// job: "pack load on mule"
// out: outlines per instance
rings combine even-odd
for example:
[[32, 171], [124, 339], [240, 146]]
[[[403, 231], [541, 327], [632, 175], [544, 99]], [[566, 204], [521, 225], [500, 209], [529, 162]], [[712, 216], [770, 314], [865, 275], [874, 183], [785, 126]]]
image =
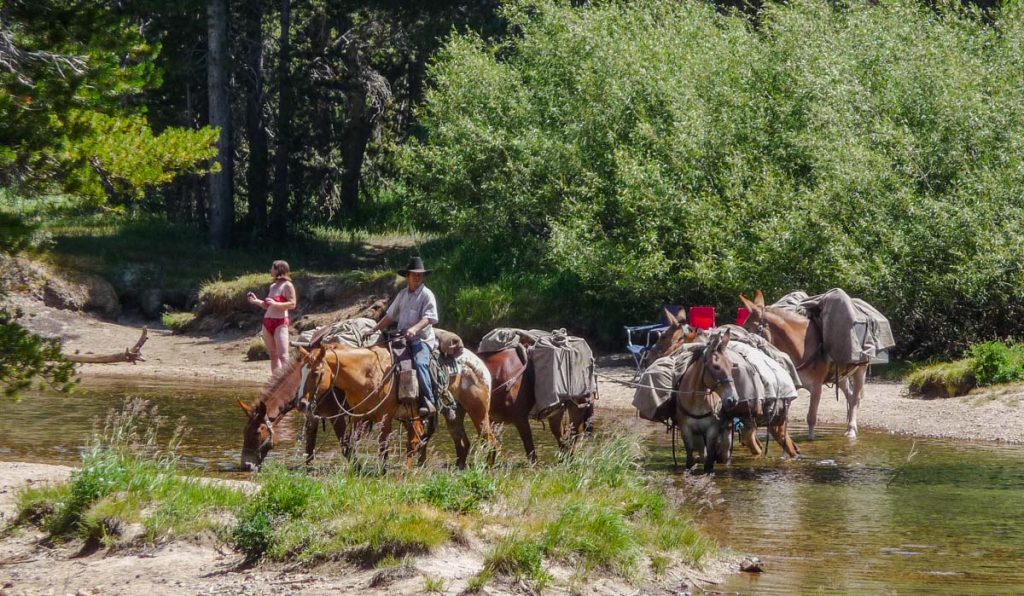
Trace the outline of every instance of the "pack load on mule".
[[[735, 366], [736, 391], [740, 401], [753, 400], [759, 409], [762, 403], [774, 400], [791, 400], [797, 397], [797, 389], [800, 385], [798, 373], [789, 356], [768, 343], [762, 338], [734, 325], [725, 325], [717, 329], [729, 330], [732, 340], [727, 349]], [[659, 358], [645, 369], [637, 385], [632, 403], [641, 418], [653, 421], [663, 422], [671, 418], [673, 390], [690, 364], [695, 352], [701, 350], [702, 342], [683, 345], [675, 355]]]
[[823, 351], [829, 360], [840, 366], [865, 364], [895, 345], [889, 320], [875, 308], [863, 300], [850, 297], [843, 289], [835, 288], [819, 295], [809, 297], [806, 292], [800, 291], [791, 292], [771, 306], [795, 312], [812, 320], [821, 331]]
[[[767, 425], [792, 457], [798, 452], [791, 444], [785, 427], [791, 401], [796, 398], [799, 381], [798, 371], [788, 356], [761, 338], [733, 325], [726, 325], [715, 329], [710, 337], [721, 335], [729, 340], [719, 347], [732, 367], [729, 386], [714, 388], [715, 393], [728, 389], [720, 400], [711, 396], [707, 404], [714, 404], [711, 412], [699, 415], [704, 421], [713, 420], [721, 427], [715, 436], [720, 443], [706, 446], [705, 469], [711, 470], [714, 463], [706, 458], [726, 458], [731, 444], [730, 430], [734, 419], [743, 421], [743, 440], [755, 455], [762, 453], [752, 434], [757, 425]], [[705, 448], [694, 445], [694, 427], [708, 428], [709, 422], [694, 421], [689, 407], [678, 407], [679, 403], [693, 402], [692, 388], [683, 386], [691, 369], [706, 361], [709, 344], [698, 342], [685, 344], [674, 354], [654, 361], [642, 374], [634, 395], [633, 404], [641, 418], [665, 423], [682, 429], [688, 450], [688, 466], [693, 464], [691, 450], [701, 451]]]
[[641, 373], [633, 399], [632, 404], [637, 410], [640, 417], [647, 420], [663, 423], [672, 417], [674, 409], [674, 390], [688, 366], [694, 354], [694, 348], [703, 344], [684, 344], [676, 355], [661, 357], [654, 361]]
[[316, 338], [322, 343], [326, 344], [333, 343], [341, 343], [353, 347], [364, 347], [376, 344], [380, 341], [381, 336], [379, 332], [366, 335], [366, 333], [373, 329], [376, 323], [373, 319], [363, 317], [342, 320], [327, 326], [321, 326], [302, 332], [297, 343], [306, 347]]
[[478, 353], [490, 353], [516, 347], [533, 366], [533, 382], [536, 401], [530, 413], [531, 417], [544, 418], [553, 410], [567, 401], [576, 401], [594, 394], [597, 389], [595, 363], [592, 351], [584, 339], [566, 334], [565, 329], [558, 329], [551, 332], [510, 328], [498, 328], [486, 334], [482, 339], [478, 349]]

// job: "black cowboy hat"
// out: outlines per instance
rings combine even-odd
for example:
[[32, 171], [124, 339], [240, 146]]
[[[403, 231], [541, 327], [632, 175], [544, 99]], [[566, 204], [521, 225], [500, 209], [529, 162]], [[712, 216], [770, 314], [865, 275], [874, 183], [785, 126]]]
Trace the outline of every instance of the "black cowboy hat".
[[425, 268], [422, 259], [418, 256], [413, 256], [410, 260], [406, 267], [406, 268], [399, 270], [399, 274], [404, 277], [411, 273], [419, 273], [428, 274], [433, 271]]

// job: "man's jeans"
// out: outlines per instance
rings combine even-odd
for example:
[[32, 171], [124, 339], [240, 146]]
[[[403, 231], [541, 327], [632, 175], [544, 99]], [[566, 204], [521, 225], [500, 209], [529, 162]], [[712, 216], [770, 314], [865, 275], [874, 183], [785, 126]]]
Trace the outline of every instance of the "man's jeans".
[[414, 340], [409, 345], [412, 356], [414, 366], [416, 370], [421, 395], [436, 407], [436, 403], [433, 394], [429, 371], [430, 356], [431, 350], [429, 346], [420, 340]]

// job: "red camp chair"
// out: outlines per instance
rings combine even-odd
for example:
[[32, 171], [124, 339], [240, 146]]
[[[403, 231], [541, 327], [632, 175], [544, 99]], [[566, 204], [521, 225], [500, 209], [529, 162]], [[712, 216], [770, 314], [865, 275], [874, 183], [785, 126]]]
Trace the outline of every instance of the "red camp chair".
[[739, 307], [737, 314], [736, 325], [742, 327], [750, 316], [750, 310], [745, 307]]
[[691, 306], [689, 310], [689, 316], [688, 321], [690, 325], [696, 328], [704, 330], [708, 330], [715, 327], [715, 308], [711, 306]]

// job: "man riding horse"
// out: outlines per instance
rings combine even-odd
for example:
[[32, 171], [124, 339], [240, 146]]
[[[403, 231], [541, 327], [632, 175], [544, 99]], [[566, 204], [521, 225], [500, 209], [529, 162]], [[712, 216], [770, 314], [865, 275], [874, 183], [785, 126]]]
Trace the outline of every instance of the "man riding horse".
[[432, 326], [438, 323], [438, 309], [434, 293], [423, 284], [425, 277], [432, 271], [424, 268], [423, 260], [417, 256], [412, 258], [406, 268], [398, 272], [407, 279], [407, 287], [401, 290], [388, 308], [385, 315], [366, 335], [370, 335], [395, 323], [406, 340], [416, 373], [420, 394], [423, 404], [419, 412], [421, 417], [433, 416], [437, 411], [437, 404], [429, 371], [431, 351], [438, 346]]

